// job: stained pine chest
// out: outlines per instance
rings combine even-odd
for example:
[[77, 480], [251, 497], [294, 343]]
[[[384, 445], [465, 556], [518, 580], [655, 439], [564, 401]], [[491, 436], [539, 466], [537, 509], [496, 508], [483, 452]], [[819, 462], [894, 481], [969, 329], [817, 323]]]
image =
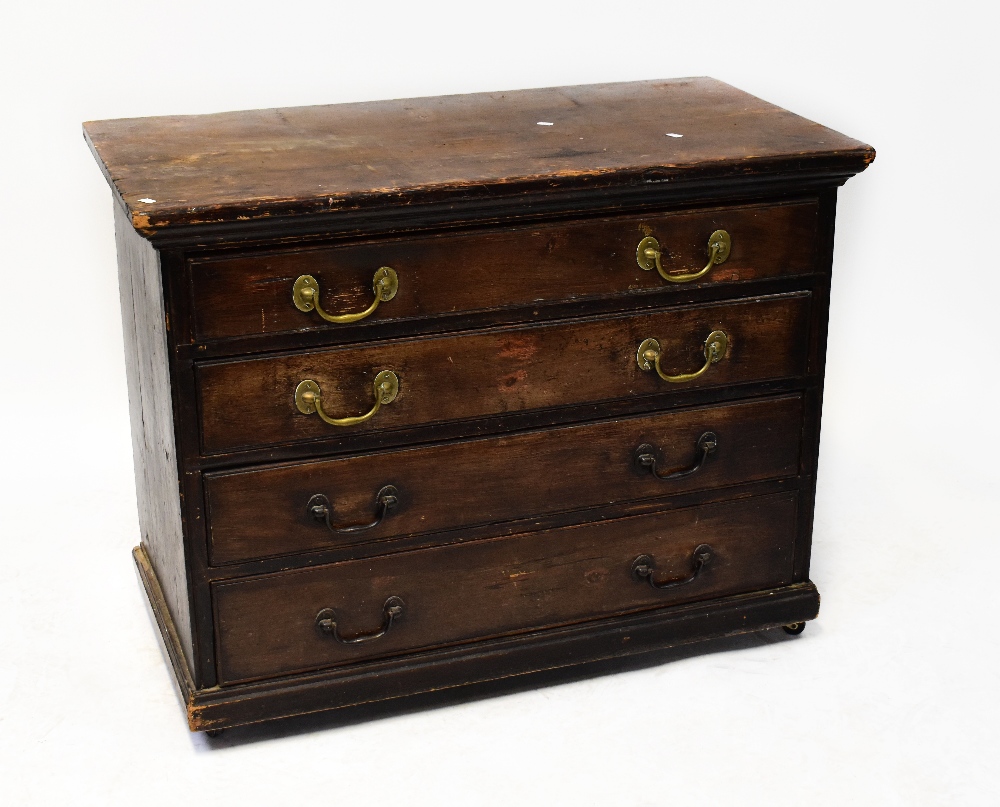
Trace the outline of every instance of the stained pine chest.
[[793, 633], [818, 614], [819, 598], [809, 568], [837, 187], [873, 160], [872, 148], [711, 79], [681, 79], [368, 103], [86, 123], [84, 133], [113, 190], [141, 536], [134, 555], [194, 730], [214, 730], [290, 715], [348, 707], [602, 662], [703, 638], [784, 626]]

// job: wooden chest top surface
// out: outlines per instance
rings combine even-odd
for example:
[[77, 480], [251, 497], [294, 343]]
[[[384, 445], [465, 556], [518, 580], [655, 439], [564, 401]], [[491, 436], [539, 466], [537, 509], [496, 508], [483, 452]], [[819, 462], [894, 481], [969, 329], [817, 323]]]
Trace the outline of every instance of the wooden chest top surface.
[[136, 228], [147, 234], [178, 225], [237, 222], [262, 218], [473, 198], [500, 198], [531, 192], [686, 181], [763, 174], [795, 175], [803, 172], [857, 173], [875, 157], [872, 148], [714, 79], [691, 78], [197, 115], [85, 122], [84, 135]]

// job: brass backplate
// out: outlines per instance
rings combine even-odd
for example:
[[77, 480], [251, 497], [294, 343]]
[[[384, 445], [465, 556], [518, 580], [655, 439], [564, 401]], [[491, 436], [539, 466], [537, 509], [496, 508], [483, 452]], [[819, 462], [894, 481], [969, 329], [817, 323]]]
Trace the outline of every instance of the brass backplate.
[[[296, 386], [294, 397], [296, 406], [299, 411], [304, 414], [313, 414], [316, 410], [315, 401], [320, 398], [320, 388], [316, 382], [312, 380], [303, 380]], [[310, 399], [309, 392], [312, 396]]]
[[715, 230], [709, 238], [708, 247], [708, 251], [710, 255], [714, 248], [717, 252], [714, 261], [715, 264], [720, 264], [726, 261], [730, 255], [731, 247], [731, 239], [727, 231], [723, 230]]
[[729, 343], [727, 334], [720, 330], [712, 332], [705, 341], [705, 356], [707, 360], [710, 356], [711, 352], [711, 348], [713, 344], [717, 347], [714, 355], [711, 355], [712, 362], [716, 363], [724, 357], [728, 349]]
[[[293, 302], [297, 309], [304, 312], [311, 312], [314, 308], [314, 301], [319, 297], [319, 289], [318, 284], [314, 277], [307, 275], [302, 275], [296, 279], [293, 285]], [[304, 289], [310, 289], [312, 293], [307, 292], [303, 294]]]
[[395, 296], [398, 290], [398, 277], [396, 272], [390, 267], [383, 266], [377, 270], [373, 278], [373, 284], [382, 302], [386, 302], [392, 300]]
[[381, 404], [384, 405], [391, 403], [397, 397], [399, 389], [399, 382], [398, 378], [394, 372], [387, 370], [383, 370], [376, 375], [374, 382], [375, 387], [381, 397]]
[[649, 350], [659, 355], [660, 349], [659, 342], [654, 338], [649, 338], [642, 341], [639, 347], [636, 355], [637, 359], [637, 363], [640, 369], [647, 371], [652, 369], [655, 365], [645, 358], [644, 354]]
[[656, 252], [660, 252], [658, 240], [651, 236], [647, 236], [642, 239], [637, 246], [636, 257], [638, 265], [644, 270], [649, 271], [655, 268], [655, 257], [646, 253], [649, 248]]

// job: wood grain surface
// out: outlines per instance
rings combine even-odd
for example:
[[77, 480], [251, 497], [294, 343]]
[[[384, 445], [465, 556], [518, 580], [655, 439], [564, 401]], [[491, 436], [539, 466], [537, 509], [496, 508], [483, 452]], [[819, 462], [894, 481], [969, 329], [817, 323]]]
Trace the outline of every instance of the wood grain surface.
[[[575, 622], [772, 587], [790, 582], [797, 493], [788, 493], [446, 547], [429, 549], [213, 585], [217, 614], [220, 681], [225, 684], [337, 665], [425, 648]], [[315, 620], [321, 609], [333, 609], [345, 638], [372, 632], [382, 624], [383, 605], [391, 595], [403, 599], [405, 612], [382, 638], [359, 644], [341, 644], [317, 628]], [[692, 583], [660, 592], [631, 575], [631, 564], [638, 555], [653, 555], [658, 582], [689, 575], [694, 547], [709, 544], [715, 557]]]
[[[362, 322], [376, 334], [381, 323], [614, 296], [664, 288], [675, 291], [813, 272], [819, 207], [814, 201], [794, 204], [754, 205], [635, 217], [630, 216], [539, 227], [481, 231], [460, 235], [414, 236], [324, 248], [302, 248], [196, 260], [191, 268], [195, 340], [200, 341], [318, 329], [337, 341], [346, 326], [323, 321], [317, 313], [299, 311], [292, 302], [292, 286], [300, 275], [311, 275], [318, 281], [323, 309], [334, 314], [362, 311], [373, 301], [372, 276], [380, 266], [391, 266], [400, 277], [397, 295]], [[733, 239], [730, 257], [696, 282], [679, 285], [664, 281], [655, 270], [645, 272], [636, 262], [636, 246], [648, 234], [660, 241], [665, 270], [687, 272], [705, 267], [710, 234], [724, 228]]]
[[[361, 543], [386, 542], [398, 537], [527, 518], [633, 500], [663, 497], [689, 491], [794, 475], [798, 473], [801, 396], [789, 397], [593, 423], [588, 425], [313, 462], [206, 475], [212, 561], [218, 564]], [[334, 525], [365, 524], [377, 516], [376, 493], [386, 484], [398, 489], [399, 504], [377, 527], [363, 532], [335, 534], [308, 512], [306, 505], [315, 493], [329, 497]], [[694, 475], [662, 482], [634, 461], [635, 448], [643, 444], [653, 444], [661, 474], [694, 466], [702, 455], [696, 441], [706, 430], [715, 433], [719, 445]]]
[[[201, 400], [203, 449], [209, 453], [248, 447], [287, 443], [476, 418], [516, 411], [542, 409], [801, 375], [806, 368], [809, 295], [802, 293], [728, 302], [718, 305], [680, 307], [642, 315], [622, 315], [589, 321], [574, 321], [487, 332], [476, 332], [202, 365], [197, 369]], [[315, 414], [301, 414], [294, 404], [294, 389], [304, 379], [314, 380], [320, 385], [325, 411], [333, 417], [362, 414], [374, 405], [373, 379], [379, 370], [394, 370], [401, 384], [398, 397], [364, 424], [343, 428], [326, 424]], [[668, 373], [692, 372], [704, 366], [704, 341], [714, 329], [723, 329], [731, 339], [727, 355], [694, 382], [673, 384], [637, 367], [636, 351], [647, 337], [658, 339], [663, 352], [662, 369]]]
[[120, 207], [115, 204], [115, 232], [119, 269], [119, 280], [134, 466], [141, 542], [162, 588], [163, 597], [179, 636], [182, 650], [181, 659], [190, 665], [195, 657], [187, 565], [184, 550], [182, 515], [179, 491], [179, 461], [175, 438], [168, 361], [168, 340], [159, 255], [131, 226]]
[[872, 148], [711, 78], [688, 78], [307, 107], [88, 122], [83, 131], [111, 186], [127, 207], [132, 224], [145, 234], [174, 225], [258, 220], [266, 217], [336, 212], [368, 206], [404, 206], [433, 200], [515, 196], [527, 192], [682, 181], [700, 178], [799, 173], [818, 170], [857, 173], [875, 157]]

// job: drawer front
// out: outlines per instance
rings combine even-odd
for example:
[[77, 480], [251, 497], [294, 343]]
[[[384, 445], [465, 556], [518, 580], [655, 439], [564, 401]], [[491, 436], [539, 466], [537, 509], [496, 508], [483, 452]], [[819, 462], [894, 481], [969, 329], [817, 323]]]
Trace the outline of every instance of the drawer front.
[[[225, 684], [339, 665], [422, 649], [583, 621], [787, 584], [791, 581], [797, 493], [784, 493], [730, 502], [336, 564], [328, 566], [213, 584], [220, 681]], [[699, 568], [697, 551], [707, 544], [706, 562]]]
[[[647, 314], [574, 321], [494, 331], [404, 340], [263, 358], [203, 364], [197, 370], [201, 400], [202, 446], [206, 453], [347, 436], [358, 433], [425, 426], [441, 422], [474, 419], [520, 411], [549, 409], [676, 391], [801, 376], [806, 372], [809, 293], [796, 293], [713, 305], [680, 307]], [[373, 382], [378, 372], [391, 370], [399, 380], [398, 396], [367, 421], [343, 427], [324, 423], [316, 412], [304, 413], [297, 407], [295, 391], [304, 380], [314, 381], [324, 411], [331, 417], [357, 416], [374, 410]], [[697, 378], [680, 384], [662, 380], [653, 369], [642, 370], [637, 363], [637, 349], [646, 339], [656, 338], [662, 355], [661, 370], [668, 374], [683, 374], [706, 366], [706, 338], [719, 329], [729, 336], [723, 357]]]
[[515, 520], [633, 500], [662, 497], [688, 491], [797, 475], [802, 407], [799, 395], [762, 401], [694, 409], [517, 435], [288, 465], [261, 470], [206, 474], [212, 563], [221, 564]]
[[325, 322], [316, 311], [300, 311], [293, 302], [293, 285], [301, 275], [315, 278], [322, 309], [334, 316], [362, 312], [374, 301], [373, 278], [379, 267], [390, 266], [399, 277], [395, 297], [383, 303], [361, 322], [374, 328], [383, 323], [625, 294], [647, 290], [685, 287], [662, 279], [655, 269], [644, 271], [635, 260], [638, 242], [647, 235], [657, 239], [662, 253], [661, 264], [666, 272], [691, 273], [707, 264], [709, 236], [721, 228], [731, 235], [730, 257], [687, 286], [724, 283], [814, 272], [818, 207], [815, 202], [764, 206], [760, 205], [594, 221], [460, 235], [412, 237], [360, 244], [198, 260], [192, 263], [195, 337], [200, 341], [321, 329], [333, 335], [346, 324]]

